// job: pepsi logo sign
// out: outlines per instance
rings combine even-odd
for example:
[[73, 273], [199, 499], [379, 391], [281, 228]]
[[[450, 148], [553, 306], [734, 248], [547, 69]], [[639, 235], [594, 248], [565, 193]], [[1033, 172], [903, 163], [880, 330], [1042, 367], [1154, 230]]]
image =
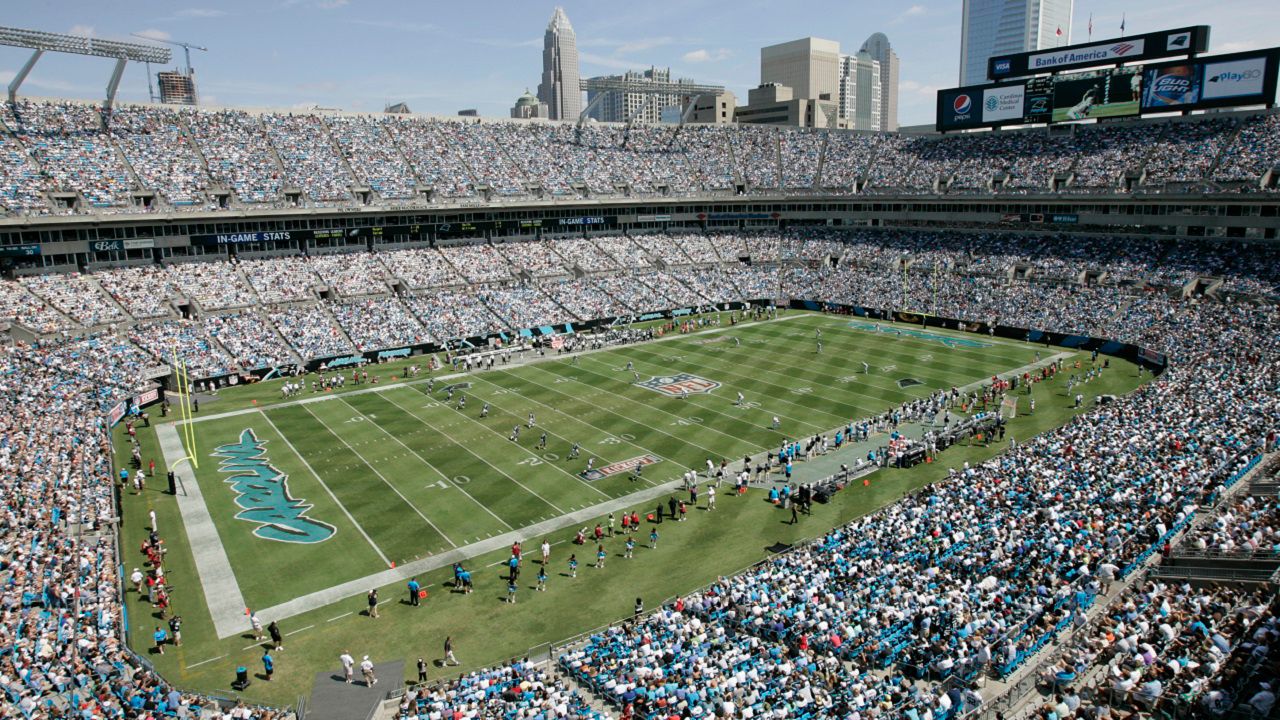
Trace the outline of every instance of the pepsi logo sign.
[[968, 94], [961, 94], [954, 99], [953, 106], [955, 113], [960, 114], [967, 114], [972, 108], [972, 101]]

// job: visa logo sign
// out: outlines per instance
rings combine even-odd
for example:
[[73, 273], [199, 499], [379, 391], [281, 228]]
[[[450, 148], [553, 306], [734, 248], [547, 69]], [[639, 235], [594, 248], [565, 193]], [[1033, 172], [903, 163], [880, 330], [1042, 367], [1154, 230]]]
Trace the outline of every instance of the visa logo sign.
[[1007, 73], [1011, 72], [1011, 61], [1007, 59], [996, 60], [994, 64], [994, 73]]

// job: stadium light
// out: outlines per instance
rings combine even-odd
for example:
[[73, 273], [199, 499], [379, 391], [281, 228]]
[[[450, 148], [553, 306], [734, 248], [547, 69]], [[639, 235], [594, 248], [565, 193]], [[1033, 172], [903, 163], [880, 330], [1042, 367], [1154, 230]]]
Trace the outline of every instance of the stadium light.
[[170, 49], [147, 44], [107, 40], [88, 37], [6, 27], [0, 27], [0, 45], [30, 49], [34, 52], [8, 85], [8, 98], [11, 103], [16, 102], [17, 91], [37, 62], [46, 51], [116, 59], [116, 64], [106, 89], [105, 108], [111, 108], [126, 62], [130, 61], [163, 64], [170, 62], [172, 54]]

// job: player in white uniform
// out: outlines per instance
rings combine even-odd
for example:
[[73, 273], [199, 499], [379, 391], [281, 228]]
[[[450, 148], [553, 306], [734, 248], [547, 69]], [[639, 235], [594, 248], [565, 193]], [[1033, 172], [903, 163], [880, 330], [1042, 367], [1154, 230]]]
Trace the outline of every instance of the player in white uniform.
[[1079, 102], [1068, 110], [1067, 115], [1067, 119], [1072, 120], [1078, 120], [1087, 118], [1096, 100], [1096, 88], [1090, 88]]

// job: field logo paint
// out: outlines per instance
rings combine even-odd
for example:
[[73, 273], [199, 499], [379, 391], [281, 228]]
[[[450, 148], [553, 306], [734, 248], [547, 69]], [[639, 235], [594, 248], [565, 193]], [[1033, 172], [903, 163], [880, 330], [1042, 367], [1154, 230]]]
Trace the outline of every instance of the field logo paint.
[[642, 387], [673, 397], [681, 396], [682, 392], [691, 394], [698, 393], [704, 394], [721, 387], [721, 383], [687, 373], [681, 373], [673, 375], [653, 377], [645, 381], [633, 383]]
[[654, 464], [660, 461], [658, 457], [648, 454], [620, 461], [609, 465], [579, 473], [579, 477], [588, 482], [594, 482], [612, 476], [633, 471], [637, 468]]
[[260, 538], [282, 542], [309, 544], [322, 542], [332, 537], [336, 532], [335, 526], [306, 517], [306, 512], [314, 506], [304, 500], [290, 498], [287, 486], [288, 476], [271, 466], [265, 454], [265, 442], [257, 439], [252, 429], [246, 429], [241, 432], [238, 442], [217, 447], [212, 456], [226, 458], [219, 466], [219, 471], [232, 475], [223, 481], [229, 483], [237, 494], [236, 504], [244, 509], [234, 517], [260, 525], [252, 533]]
[[967, 338], [950, 336], [928, 331], [908, 328], [902, 328], [887, 324], [878, 324], [867, 322], [856, 321], [848, 323], [851, 328], [868, 332], [877, 332], [928, 341], [938, 342], [948, 347], [979, 348], [992, 347], [992, 343]]

